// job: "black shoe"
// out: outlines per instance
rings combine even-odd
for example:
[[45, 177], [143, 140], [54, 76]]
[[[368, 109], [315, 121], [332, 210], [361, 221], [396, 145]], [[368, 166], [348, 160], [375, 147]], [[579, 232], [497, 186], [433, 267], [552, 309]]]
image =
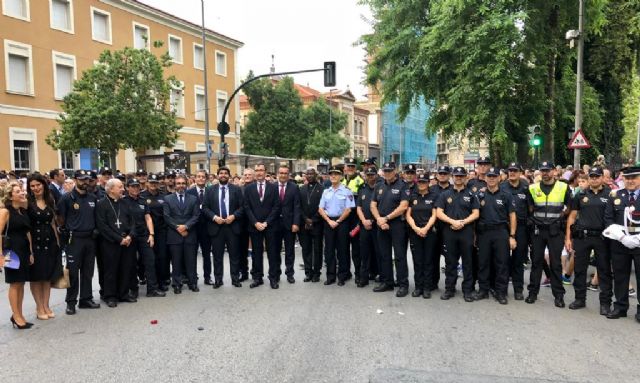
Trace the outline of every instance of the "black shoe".
[[501, 294], [497, 294], [496, 293], [495, 298], [501, 305], [505, 305], [508, 304], [508, 301], [505, 295]]
[[139, 285], [145, 285], [147, 284], [147, 280], [145, 279], [140, 279], [139, 281]]
[[312, 282], [315, 283], [320, 282], [320, 277], [319, 275], [317, 276], [313, 276], [311, 279]]
[[360, 282], [360, 278], [355, 278], [354, 281], [355, 285], [358, 285]]
[[193, 286], [189, 286], [189, 290], [191, 290], [193, 292], [198, 292], [200, 291], [197, 285]]
[[216, 289], [217, 289], [224, 285], [225, 284], [221, 281], [217, 281], [213, 284], [213, 288]]
[[431, 299], [432, 295], [431, 291], [428, 289], [423, 292], [423, 298], [426, 299]]
[[147, 292], [146, 297], [164, 297], [166, 296], [165, 292], [158, 290], [154, 290], [156, 291]]
[[87, 300], [85, 301], [81, 301], [78, 306], [79, 308], [84, 309], [96, 309], [100, 308], [100, 304], [96, 303], [91, 300]]
[[600, 305], [600, 315], [605, 316], [607, 316], [611, 311], [610, 305]]
[[607, 316], [608, 319], [618, 319], [622, 317], [627, 317], [627, 312], [616, 308], [617, 309], [612, 310]]
[[559, 308], [563, 308], [565, 307], [565, 303], [563, 297], [563, 296], [559, 295], [561, 296], [557, 296], [554, 301], [555, 306]]
[[250, 288], [252, 288], [252, 289], [264, 284], [263, 280], [259, 279], [261, 280], [255, 280], [250, 284]]
[[76, 311], [75, 304], [69, 304], [71, 303], [67, 304], [67, 305], [65, 313], [68, 315], [75, 315], [76, 313]]
[[408, 289], [407, 287], [401, 286], [396, 293], [396, 297], [404, 297], [408, 295]]
[[107, 303], [107, 306], [111, 308], [113, 308], [117, 307], [118, 304], [117, 301], [113, 300], [109, 300]]
[[367, 280], [361, 280], [359, 284], [357, 284], [358, 289], [359, 288], [363, 288], [369, 285], [369, 281]]
[[163, 292], [167, 292], [169, 290], [168, 286], [163, 285], [159, 285], [158, 287], [158, 291], [159, 290]]
[[182, 290], [182, 288], [180, 287], [175, 287], [173, 288], [174, 294], [181, 294]]
[[587, 307], [586, 306], [586, 302], [583, 300], [577, 300], [577, 299], [569, 305], [569, 309], [574, 310], [575, 310]]
[[136, 303], [137, 301], [137, 299], [132, 297], [133, 296], [127, 296], [122, 298], [121, 299], [120, 297], [119, 302]]
[[295, 282], [295, 278], [292, 276], [287, 276], [287, 282], [291, 284], [294, 284]]
[[637, 312], [635, 316], [636, 321], [640, 323], [640, 312]]
[[205, 279], [204, 282], [205, 285], [213, 285], [213, 281], [212, 283], [211, 279]]
[[446, 291], [441, 295], [440, 299], [443, 300], [448, 300], [453, 297], [455, 296], [455, 292], [451, 291]]
[[471, 294], [464, 294], [464, 301], [468, 303], [473, 302], [475, 300], [474, 295], [476, 294], [472, 293], [469, 293]]
[[384, 283], [381, 283], [374, 287], [373, 292], [381, 292], [392, 291], [394, 290], [394, 286], [393, 285], [389, 285]]
[[277, 289], [279, 288], [279, 284], [277, 280], [270, 280], [270, 287], [273, 289]]
[[325, 281], [324, 284], [326, 286], [334, 284], [336, 282], [335, 279], [329, 279]]
[[531, 304], [535, 303], [537, 299], [537, 294], [529, 293], [529, 294], [525, 300], [526, 303]]
[[242, 287], [242, 285], [239, 280], [232, 280], [232, 284], [234, 287], [238, 287], [238, 288]]
[[514, 292], [514, 299], [518, 301], [520, 301], [524, 300], [524, 296], [522, 292]]
[[487, 291], [481, 290], [476, 293], [475, 292], [475, 297], [474, 297], [477, 301], [486, 299], [489, 297], [489, 293]]
[[338, 280], [337, 285], [339, 286], [343, 286], [345, 285], [345, 281], [343, 280]]
[[423, 289], [416, 288], [412, 293], [411, 296], [414, 297], [419, 297], [423, 295]]
[[239, 280], [241, 282], [247, 281], [249, 278], [247, 274], [242, 274]]
[[303, 280], [304, 283], [311, 282], [312, 280], [312, 278], [308, 276], [306, 276]]
[[12, 324], [13, 328], [20, 329], [18, 330], [30, 329], [33, 325], [33, 323], [27, 322], [25, 320], [25, 324], [23, 325], [21, 325], [17, 324], [17, 323], [13, 317], [13, 316], [10, 317], [10, 321]]

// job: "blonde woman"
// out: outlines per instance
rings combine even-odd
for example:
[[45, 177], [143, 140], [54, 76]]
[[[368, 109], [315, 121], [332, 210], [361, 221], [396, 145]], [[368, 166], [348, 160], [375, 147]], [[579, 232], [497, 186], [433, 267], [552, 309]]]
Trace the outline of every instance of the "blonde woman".
[[26, 321], [22, 312], [22, 305], [24, 297], [24, 286], [29, 277], [29, 266], [33, 263], [33, 259], [30, 231], [31, 227], [30, 220], [24, 207], [26, 203], [26, 194], [18, 182], [12, 181], [5, 187], [0, 204], [0, 232], [6, 233], [10, 240], [8, 244], [0, 243], [2, 248], [14, 251], [20, 257], [20, 265], [18, 269], [4, 268], [5, 281], [10, 285], [8, 295], [12, 313], [10, 320], [14, 328], [21, 329], [27, 329], [34, 325]]

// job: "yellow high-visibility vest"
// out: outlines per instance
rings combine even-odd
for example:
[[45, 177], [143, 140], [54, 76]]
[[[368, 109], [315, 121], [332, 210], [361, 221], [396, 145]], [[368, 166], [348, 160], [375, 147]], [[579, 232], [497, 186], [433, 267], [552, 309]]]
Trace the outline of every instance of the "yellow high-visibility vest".
[[567, 183], [556, 181], [553, 187], [548, 195], [543, 192], [539, 183], [534, 184], [529, 186], [529, 190], [534, 202], [534, 207], [532, 217], [535, 223], [543, 225], [549, 225], [561, 219], [563, 215], [564, 205], [564, 200], [568, 186]]

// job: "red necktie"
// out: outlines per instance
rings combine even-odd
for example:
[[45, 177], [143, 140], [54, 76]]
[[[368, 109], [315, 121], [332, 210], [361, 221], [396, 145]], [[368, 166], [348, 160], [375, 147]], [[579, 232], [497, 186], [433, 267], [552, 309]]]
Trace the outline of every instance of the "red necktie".
[[259, 196], [261, 200], [263, 197], [263, 189], [262, 184], [261, 182], [257, 183], [259, 184]]
[[280, 190], [279, 197], [281, 202], [283, 202], [285, 194], [285, 185], [283, 184], [280, 185]]

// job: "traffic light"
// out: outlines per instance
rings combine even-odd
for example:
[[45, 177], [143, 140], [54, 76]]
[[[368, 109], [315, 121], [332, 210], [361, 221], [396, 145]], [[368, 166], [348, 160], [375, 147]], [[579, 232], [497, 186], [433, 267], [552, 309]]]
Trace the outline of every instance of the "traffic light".
[[538, 134], [536, 134], [531, 141], [531, 146], [536, 147], [537, 147], [541, 146], [542, 142], [542, 137]]
[[540, 147], [542, 144], [542, 136], [540, 133], [540, 128], [539, 126], [536, 126], [529, 128], [529, 135], [530, 141], [529, 139], [530, 146], [534, 147], [535, 148]]
[[332, 61], [333, 62], [324, 62], [324, 86], [327, 87], [334, 87], [336, 84], [336, 63]]

